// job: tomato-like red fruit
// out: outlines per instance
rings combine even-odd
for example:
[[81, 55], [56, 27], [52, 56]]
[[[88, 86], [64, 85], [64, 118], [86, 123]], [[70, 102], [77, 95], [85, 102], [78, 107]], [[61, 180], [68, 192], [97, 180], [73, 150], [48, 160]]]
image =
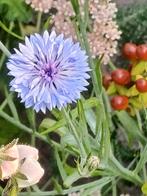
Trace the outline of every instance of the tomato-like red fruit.
[[112, 79], [111, 75], [107, 73], [107, 75], [106, 73], [103, 77], [103, 86], [107, 89], [112, 81]]
[[145, 78], [141, 78], [137, 80], [136, 81], [136, 87], [138, 91], [143, 93], [146, 92], [147, 92], [147, 80], [143, 79]]
[[114, 70], [113, 72], [112, 70], [111, 77], [112, 75], [112, 80], [116, 83], [120, 85], [125, 85], [129, 83], [131, 79], [131, 75], [130, 75], [129, 71], [128, 71], [124, 69], [119, 68], [119, 69]]
[[123, 53], [127, 59], [128, 57], [129, 60], [133, 60], [137, 59], [137, 55], [136, 51], [137, 53], [137, 48], [136, 44], [130, 43], [126, 43], [123, 48]]
[[128, 106], [128, 101], [129, 103], [128, 98], [129, 97], [118, 95], [114, 96], [111, 100], [111, 105], [114, 110], [125, 110]]
[[139, 45], [137, 48], [137, 55], [140, 60], [145, 60], [146, 62], [147, 58], [147, 44], [141, 44], [143, 45]]

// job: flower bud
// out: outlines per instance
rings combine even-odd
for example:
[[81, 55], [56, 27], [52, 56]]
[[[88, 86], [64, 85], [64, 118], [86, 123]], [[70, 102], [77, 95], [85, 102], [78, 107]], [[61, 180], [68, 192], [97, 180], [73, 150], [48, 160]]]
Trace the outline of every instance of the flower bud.
[[100, 159], [96, 156], [91, 156], [88, 161], [88, 165], [90, 170], [97, 169], [98, 168], [100, 163]]

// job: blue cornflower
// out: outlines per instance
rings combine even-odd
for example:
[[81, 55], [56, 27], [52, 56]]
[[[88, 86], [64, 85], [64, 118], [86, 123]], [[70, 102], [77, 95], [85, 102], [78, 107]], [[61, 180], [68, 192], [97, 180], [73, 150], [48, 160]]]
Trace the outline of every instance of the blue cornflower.
[[88, 84], [87, 80], [90, 76], [86, 73], [90, 70], [87, 61], [87, 57], [84, 50], [80, 49], [79, 43], [73, 43], [72, 38], [64, 39], [63, 33], [57, 36], [54, 31], [49, 34], [46, 30], [42, 36], [38, 34], [32, 35], [31, 34], [30, 38], [26, 37], [25, 40], [25, 44], [19, 44], [19, 50], [15, 49], [15, 53], [11, 55], [7, 64], [9, 70], [9, 75], [14, 77], [10, 84], [11, 90], [17, 92], [22, 102], [24, 102], [26, 108], [33, 107], [37, 112], [41, 110], [45, 113], [47, 108], [51, 110], [56, 107], [60, 109], [70, 103], [80, 98], [80, 93], [85, 90]]

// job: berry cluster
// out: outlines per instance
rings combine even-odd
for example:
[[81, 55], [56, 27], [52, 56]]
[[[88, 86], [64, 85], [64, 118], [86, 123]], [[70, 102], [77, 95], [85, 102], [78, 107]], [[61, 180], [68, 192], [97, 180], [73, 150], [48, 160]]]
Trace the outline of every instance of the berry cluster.
[[118, 68], [114, 70], [110, 73], [108, 75], [108, 73], [103, 76], [103, 85], [107, 91], [108, 94], [112, 96], [111, 99], [111, 105], [114, 110], [127, 110], [131, 111], [132, 115], [134, 113], [134, 109], [141, 109], [147, 107], [147, 44], [138, 45], [131, 43], [126, 43], [123, 48], [123, 54], [130, 62], [128, 65], [128, 69]]

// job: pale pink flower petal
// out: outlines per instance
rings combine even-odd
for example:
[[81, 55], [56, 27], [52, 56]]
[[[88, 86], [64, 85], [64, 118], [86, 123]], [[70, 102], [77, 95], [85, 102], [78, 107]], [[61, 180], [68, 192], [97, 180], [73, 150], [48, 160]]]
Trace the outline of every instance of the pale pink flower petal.
[[44, 170], [39, 163], [39, 162], [33, 159], [29, 158], [28, 157], [20, 167], [19, 172], [23, 174], [27, 177], [27, 180], [17, 179], [18, 186], [19, 188], [23, 188], [34, 185], [34, 184], [38, 183], [42, 176], [43, 176], [44, 172]]
[[50, 7], [51, 8], [53, 0], [25, 0], [26, 3], [31, 5], [32, 8], [36, 10], [34, 11], [38, 11], [46, 13], [49, 12]]
[[2, 173], [1, 180], [6, 179], [12, 176], [17, 170], [19, 163], [18, 156], [19, 158], [17, 146], [16, 144], [10, 148], [9, 149], [5, 151], [5, 155], [9, 156], [16, 159], [17, 160], [11, 161], [2, 161], [1, 165], [0, 165]]
[[19, 154], [19, 160], [21, 160], [25, 158], [31, 158], [37, 160], [38, 160], [38, 150], [36, 148], [26, 145], [17, 145], [18, 150]]
[[74, 10], [73, 10], [71, 2], [66, 0], [56, 0], [58, 1], [53, 1], [53, 6], [56, 10], [57, 8], [57, 14], [56, 12], [55, 16], [52, 16], [52, 20], [54, 24], [54, 28], [57, 33], [63, 32], [65, 36], [66, 37], [73, 36], [71, 37], [75, 40], [77, 40], [76, 32], [72, 21], [71, 21], [70, 17], [74, 17], [75, 15]]

